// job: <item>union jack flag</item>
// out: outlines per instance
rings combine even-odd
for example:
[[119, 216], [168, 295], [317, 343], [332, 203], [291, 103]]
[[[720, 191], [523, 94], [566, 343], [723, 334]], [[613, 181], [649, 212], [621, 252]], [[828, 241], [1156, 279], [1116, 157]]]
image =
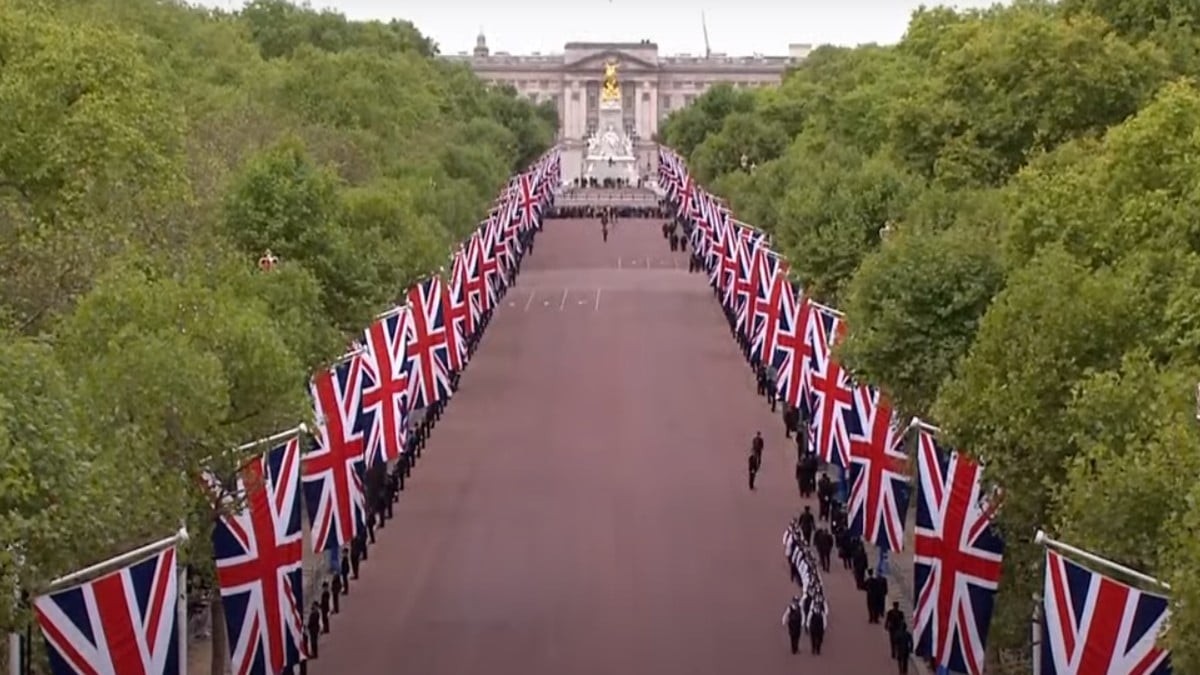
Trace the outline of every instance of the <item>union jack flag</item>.
[[736, 322], [736, 327], [740, 334], [748, 338], [753, 336], [756, 300], [761, 291], [763, 268], [761, 262], [765, 249], [765, 237], [763, 233], [750, 230], [742, 230], [742, 252], [739, 257], [737, 275], [733, 285], [733, 299]]
[[780, 306], [774, 331], [775, 337], [775, 347], [771, 362], [778, 372], [777, 385], [780, 397], [790, 406], [810, 411], [807, 377], [813, 348], [807, 337], [813, 311], [812, 305], [794, 286], [790, 281], [782, 280], [783, 288], [779, 296]]
[[454, 254], [449, 283], [443, 283], [443, 311], [447, 326], [449, 369], [453, 372], [459, 372], [465, 367], [468, 357], [466, 340], [473, 333], [474, 322], [466, 290], [465, 276], [467, 272], [464, 253], [461, 249]]
[[365, 468], [370, 468], [397, 458], [406, 446], [410, 395], [407, 348], [407, 323], [411, 320], [409, 307], [397, 307], [391, 312], [377, 319], [366, 331], [365, 349], [361, 361], [361, 401], [362, 427], [365, 439], [364, 454]]
[[904, 522], [909, 502], [908, 458], [904, 451], [904, 431], [897, 428], [895, 412], [883, 399], [879, 391], [870, 386], [858, 386], [855, 392], [856, 403], [854, 412], [858, 415], [857, 425], [862, 433], [850, 433], [850, 487], [848, 510], [850, 532], [867, 541], [895, 552], [902, 551], [904, 535]]
[[1157, 641], [1168, 620], [1168, 598], [1141, 591], [1072, 562], [1053, 550], [1047, 549], [1043, 601], [1041, 653], [1042, 675], [1169, 675], [1172, 671], [1169, 652], [1158, 645]]
[[831, 353], [835, 340], [844, 333], [844, 325], [832, 312], [815, 305], [806, 332], [806, 348], [814, 356], [808, 361], [807, 371], [802, 377], [812, 399], [812, 422], [810, 430], [813, 437], [815, 450], [824, 461], [839, 467], [848, 468], [850, 463], [849, 451], [850, 447], [848, 421], [856, 422], [858, 417], [854, 412], [854, 385], [849, 375]]
[[443, 309], [443, 284], [439, 277], [433, 276], [409, 288], [407, 298], [410, 308], [406, 329], [406, 343], [407, 369], [409, 380], [409, 396], [413, 408], [425, 408], [451, 396], [449, 360], [448, 356], [450, 339]]
[[500, 237], [499, 228], [489, 224], [479, 231], [476, 265], [477, 272], [485, 283], [487, 303], [483, 311], [490, 311], [504, 294], [505, 290], [502, 262], [496, 255], [496, 243]]
[[760, 263], [759, 282], [752, 300], [750, 311], [752, 316], [751, 327], [751, 343], [752, 353], [763, 363], [769, 365], [773, 359], [777, 333], [777, 315], [781, 308], [781, 297], [786, 288], [787, 265], [765, 245], [759, 258]]
[[176, 547], [172, 546], [137, 562], [85, 583], [38, 597], [34, 603], [36, 617], [46, 642], [52, 672], [56, 675], [101, 674], [124, 675], [164, 675], [184, 672], [178, 648], [177, 604], [179, 600]]
[[537, 193], [538, 183], [533, 175], [533, 171], [521, 174], [518, 180], [519, 220], [521, 229], [541, 228], [541, 205]]
[[363, 484], [364, 460], [364, 442], [361, 426], [361, 391], [362, 355], [356, 353], [345, 362], [317, 373], [310, 385], [310, 393], [313, 400], [317, 429], [315, 448], [303, 455], [301, 466], [303, 488], [310, 521], [313, 551], [318, 552], [338, 548], [350, 542], [365, 526], [365, 500]]
[[213, 533], [213, 548], [227, 628], [233, 672], [239, 675], [275, 675], [308, 657], [302, 619], [302, 541], [300, 499], [300, 444], [296, 437], [249, 462], [241, 470], [235, 492], [244, 502], [240, 509], [219, 517]]
[[918, 498], [914, 553], [916, 598], [914, 612], [914, 631], [917, 636], [915, 655], [933, 658], [937, 664], [955, 672], [979, 675], [983, 672], [986, 641], [1001, 573], [1003, 543], [992, 525], [993, 508], [981, 496], [980, 480], [981, 466], [959, 453], [945, 455], [927, 431], [919, 432], [918, 463]]
[[472, 313], [472, 325], [479, 325], [482, 319], [483, 314], [491, 309], [492, 301], [483, 260], [482, 250], [484, 245], [481, 230], [475, 230], [464, 247], [464, 288]]

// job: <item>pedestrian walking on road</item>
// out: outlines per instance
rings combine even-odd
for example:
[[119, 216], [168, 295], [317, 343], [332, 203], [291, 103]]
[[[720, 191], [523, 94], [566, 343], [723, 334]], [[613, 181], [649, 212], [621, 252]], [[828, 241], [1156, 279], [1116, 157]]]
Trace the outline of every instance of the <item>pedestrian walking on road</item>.
[[752, 453], [757, 457], [760, 467], [765, 444], [760, 430], [752, 440]]
[[830, 572], [831, 554], [834, 544], [834, 538], [825, 528], [819, 528], [814, 535], [814, 545], [817, 550], [821, 569], [826, 573]]
[[799, 597], [795, 595], [785, 611], [783, 618], [783, 624], [787, 629], [790, 642], [791, 654], [799, 654], [799, 644], [804, 624], [804, 617], [801, 605], [801, 601]]
[[898, 664], [898, 674], [905, 675], [909, 672], [909, 665], [910, 659], [913, 649], [913, 636], [906, 626], [902, 626], [893, 638], [893, 656]]
[[755, 480], [760, 467], [760, 460], [759, 455], [752, 452], [749, 456], [748, 460], [749, 480], [749, 487], [751, 491], [755, 490]]
[[805, 545], [811, 545], [815, 526], [815, 518], [811, 512], [810, 507], [806, 505], [803, 512], [798, 519], [798, 523], [802, 536]]
[[810, 638], [810, 643], [813, 655], [820, 655], [827, 623], [828, 608], [822, 594], [816, 594], [813, 599], [810, 612], [807, 621], [807, 628]]

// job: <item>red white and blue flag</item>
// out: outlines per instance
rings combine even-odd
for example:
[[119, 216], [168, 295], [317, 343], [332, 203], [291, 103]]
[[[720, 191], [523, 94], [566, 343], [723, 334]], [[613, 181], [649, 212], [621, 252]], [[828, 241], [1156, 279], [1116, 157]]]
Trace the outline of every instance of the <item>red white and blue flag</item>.
[[849, 529], [851, 533], [890, 551], [899, 552], [903, 547], [905, 518], [909, 504], [910, 483], [907, 456], [904, 450], [904, 432], [898, 425], [893, 409], [874, 387], [858, 386], [855, 392], [856, 404], [852, 413], [857, 415], [856, 429], [849, 434], [850, 448], [850, 485], [848, 511]]
[[227, 629], [233, 673], [237, 675], [277, 675], [285, 669], [306, 659], [308, 655], [303, 626], [302, 543], [300, 491], [300, 445], [297, 437], [248, 462], [242, 469], [234, 490], [239, 508], [218, 518], [213, 534], [213, 549]]
[[303, 488], [311, 526], [312, 547], [315, 552], [338, 549], [347, 544], [365, 527], [364, 464], [364, 440], [361, 425], [361, 388], [362, 354], [354, 354], [345, 361], [317, 374], [309, 385], [317, 424], [314, 448], [303, 455], [301, 467]]
[[1075, 563], [1055, 551], [1047, 549], [1043, 600], [1041, 652], [1041, 675], [1169, 675], [1172, 671], [1169, 651], [1158, 644], [1169, 615], [1168, 597], [1139, 590]]
[[186, 671], [180, 667], [187, 658], [179, 654], [177, 611], [179, 596], [176, 547], [171, 546], [142, 560], [84, 583], [38, 597], [34, 603], [36, 618], [45, 639], [52, 672], [57, 675], [175, 675]]
[[454, 255], [448, 280], [443, 280], [443, 313], [447, 328], [449, 368], [452, 373], [459, 372], [465, 367], [468, 359], [467, 340], [472, 334], [474, 322], [466, 291], [465, 276], [467, 271], [464, 253], [460, 248]]
[[809, 362], [813, 356], [813, 348], [808, 338], [808, 325], [812, 321], [813, 305], [795, 287], [790, 281], [781, 280], [782, 287], [779, 294], [780, 307], [774, 328], [775, 344], [771, 363], [777, 370], [777, 385], [780, 398], [789, 406], [802, 409], [807, 413], [811, 411], [808, 382]]
[[409, 382], [409, 399], [413, 408], [425, 408], [452, 396], [450, 379], [449, 354], [450, 345], [449, 328], [445, 319], [443, 300], [444, 287], [440, 278], [435, 275], [420, 282], [409, 289], [407, 296], [409, 308], [405, 340], [407, 361], [406, 366]]
[[814, 449], [823, 461], [847, 470], [850, 465], [850, 444], [847, 420], [856, 420], [854, 391], [855, 386], [848, 373], [833, 355], [834, 344], [844, 333], [844, 323], [832, 312], [814, 304], [806, 334], [806, 348], [813, 356], [808, 362], [808, 369], [802, 379], [809, 390], [812, 411], [810, 429]]
[[983, 498], [980, 484], [981, 466], [961, 453], [947, 454], [940, 449], [931, 434], [923, 430], [919, 433], [917, 518], [914, 551], [916, 600], [914, 611], [915, 655], [931, 658], [939, 665], [953, 672], [979, 675], [983, 673], [987, 637], [1001, 573], [1004, 545], [991, 522], [995, 506]]
[[407, 445], [408, 417], [411, 409], [407, 343], [407, 323], [411, 320], [409, 307], [397, 307], [392, 311], [376, 319], [365, 333], [365, 346], [361, 361], [361, 409], [364, 438], [364, 462], [367, 469], [398, 458]]

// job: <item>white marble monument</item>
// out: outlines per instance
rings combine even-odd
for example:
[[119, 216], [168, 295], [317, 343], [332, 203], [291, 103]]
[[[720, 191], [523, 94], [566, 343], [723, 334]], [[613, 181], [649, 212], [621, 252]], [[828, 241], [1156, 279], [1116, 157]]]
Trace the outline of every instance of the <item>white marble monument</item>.
[[621, 92], [617, 78], [617, 63], [610, 62], [605, 64], [603, 87], [598, 104], [598, 128], [587, 141], [584, 176], [599, 181], [607, 179], [621, 179], [635, 185], [638, 178], [637, 161], [632, 142], [625, 133]]

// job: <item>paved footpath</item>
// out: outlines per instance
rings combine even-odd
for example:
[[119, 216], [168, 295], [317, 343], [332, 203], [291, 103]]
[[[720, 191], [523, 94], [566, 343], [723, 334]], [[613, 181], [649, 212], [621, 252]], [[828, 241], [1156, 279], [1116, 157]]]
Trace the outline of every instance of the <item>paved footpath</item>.
[[[507, 296], [398, 505], [397, 516], [382, 532], [309, 671], [318, 675], [404, 673], [423, 675], [711, 675], [823, 672], [852, 675], [894, 672], [882, 627], [867, 625], [865, 602], [846, 571], [835, 569], [826, 581], [832, 621], [822, 655], [790, 655], [780, 617], [793, 592], [782, 553], [781, 532], [800, 502], [792, 479], [794, 452], [775, 416], [759, 397], [702, 275], [687, 275], [685, 259], [668, 251], [656, 221], [621, 221], [602, 244], [597, 221], [550, 220], [515, 289]], [[756, 429], [769, 439], [758, 491], [747, 489], [745, 463], [750, 438]]]

